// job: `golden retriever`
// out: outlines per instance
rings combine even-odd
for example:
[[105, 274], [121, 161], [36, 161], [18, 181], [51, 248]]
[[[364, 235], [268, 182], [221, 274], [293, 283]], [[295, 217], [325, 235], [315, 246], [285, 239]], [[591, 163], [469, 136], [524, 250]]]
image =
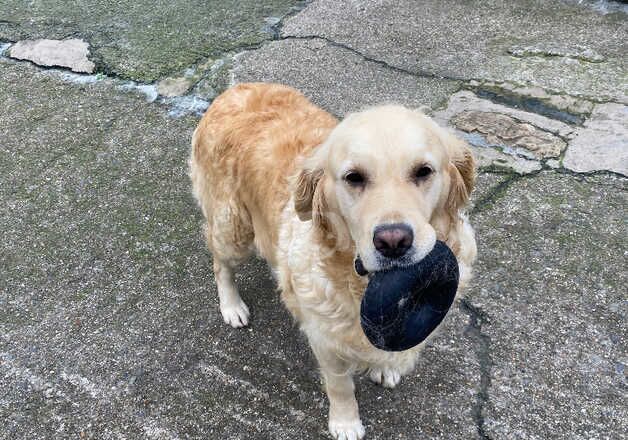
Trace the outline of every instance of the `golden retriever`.
[[462, 212], [468, 200], [475, 178], [474, 160], [468, 146], [420, 112], [395, 105], [385, 105], [350, 114], [340, 122], [292, 88], [275, 84], [239, 84], [219, 96], [207, 111], [193, 135], [190, 168], [193, 191], [205, 217], [207, 245], [211, 251], [222, 316], [233, 328], [248, 325], [249, 311], [234, 285], [234, 269], [255, 250], [269, 262], [280, 286], [282, 300], [301, 326], [319, 363], [329, 403], [329, 429], [334, 439], [359, 439], [364, 436], [352, 376], [355, 371], [368, 371], [370, 378], [386, 387], [394, 387], [413, 367], [422, 344], [404, 352], [385, 352], [370, 345], [360, 326], [360, 304], [368, 279], [357, 274], [353, 264], [358, 255], [367, 272], [412, 264], [422, 259], [433, 247], [436, 239], [445, 241], [459, 259], [462, 287], [469, 279], [476, 248], [473, 230]]

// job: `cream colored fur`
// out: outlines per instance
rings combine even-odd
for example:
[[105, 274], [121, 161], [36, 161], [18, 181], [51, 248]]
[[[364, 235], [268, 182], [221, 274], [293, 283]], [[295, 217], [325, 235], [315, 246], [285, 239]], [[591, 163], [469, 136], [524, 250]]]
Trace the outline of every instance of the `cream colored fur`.
[[[269, 261], [276, 275], [284, 303], [298, 321], [318, 359], [330, 404], [329, 430], [336, 439], [358, 439], [364, 436], [352, 379], [353, 373], [367, 370], [371, 379], [389, 388], [398, 384], [400, 377], [413, 369], [422, 344], [406, 352], [394, 353], [378, 350], [367, 341], [359, 322], [360, 301], [368, 279], [356, 275], [353, 263], [358, 254], [369, 271], [381, 269], [383, 264], [398, 264], [383, 260], [373, 247], [373, 230], [377, 225], [402, 222], [410, 226], [415, 236], [409, 264], [420, 259], [430, 251], [436, 239], [445, 240], [459, 259], [462, 287], [469, 281], [476, 250], [473, 230], [462, 213], [474, 183], [474, 161], [467, 146], [419, 112], [394, 105], [375, 107], [349, 116], [340, 123], [290, 87], [270, 84], [243, 84], [232, 88], [216, 99], [195, 131], [190, 166], [194, 192], [205, 217], [207, 242], [214, 258], [214, 268], [223, 319], [235, 328], [249, 324], [249, 310], [240, 297], [233, 280], [233, 270], [255, 250]], [[357, 170], [366, 177], [364, 186], [349, 185], [346, 175]], [[415, 178], [417, 168], [430, 167], [431, 174], [425, 178]]]

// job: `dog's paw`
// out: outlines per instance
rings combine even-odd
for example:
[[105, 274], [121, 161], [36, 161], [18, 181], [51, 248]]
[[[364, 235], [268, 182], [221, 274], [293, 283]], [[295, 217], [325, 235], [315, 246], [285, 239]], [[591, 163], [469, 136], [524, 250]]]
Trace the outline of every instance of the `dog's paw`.
[[241, 300], [234, 305], [225, 306], [221, 306], [220, 309], [224, 322], [230, 325], [235, 328], [239, 328], [248, 325], [250, 313], [248, 308], [246, 304]]
[[382, 367], [384, 368], [374, 367], [369, 370], [369, 376], [372, 381], [376, 383], [381, 385], [386, 388], [392, 388], [396, 387], [399, 383], [401, 379], [401, 375], [398, 370], [392, 368]]
[[359, 440], [364, 438], [365, 430], [360, 419], [347, 420], [342, 420], [338, 419], [334, 420], [330, 419], [329, 424], [329, 430], [333, 438], [337, 440]]

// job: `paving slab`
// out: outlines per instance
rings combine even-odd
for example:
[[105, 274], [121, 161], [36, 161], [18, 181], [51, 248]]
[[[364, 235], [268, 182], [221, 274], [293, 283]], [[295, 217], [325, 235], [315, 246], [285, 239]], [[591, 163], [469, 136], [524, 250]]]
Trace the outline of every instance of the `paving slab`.
[[535, 113], [495, 103], [487, 99], [480, 98], [471, 90], [462, 90], [450, 96], [445, 108], [435, 111], [432, 116], [440, 124], [448, 127], [461, 138], [466, 140], [473, 150], [478, 166], [482, 168], [500, 168], [520, 174], [527, 174], [538, 171], [543, 167], [539, 160], [547, 155], [547, 149], [542, 149], [543, 145], [555, 146], [549, 156], [558, 156], [566, 145], [566, 140], [575, 132], [573, 127], [560, 121]]
[[27, 60], [43, 66], [54, 66], [65, 67], [75, 72], [88, 73], [92, 73], [95, 66], [94, 63], [88, 60], [88, 44], [80, 39], [55, 40], [43, 39], [37, 40], [26, 40], [18, 42], [10, 48], [9, 55], [10, 57], [21, 60]]
[[562, 138], [568, 138], [574, 133], [574, 127], [559, 120], [547, 117], [540, 114], [505, 105], [492, 102], [491, 100], [478, 97], [477, 94], [469, 90], [462, 90], [452, 95], [451, 95], [447, 103], [446, 107], [434, 113], [434, 118], [440, 123], [447, 124], [459, 114], [463, 112], [468, 111], [506, 115], [515, 120], [520, 121]]
[[411, 74], [387, 68], [380, 63], [372, 62], [346, 49], [321, 40], [288, 40], [270, 42], [257, 50], [244, 52], [236, 57], [231, 73], [233, 82], [262, 81], [279, 82], [293, 86], [305, 93], [312, 101], [338, 116], [372, 105], [388, 102], [399, 103], [413, 107], [427, 106], [433, 108], [443, 105], [449, 95], [459, 89], [459, 82], [432, 78], [418, 78]]
[[628, 87], [624, 76], [628, 68], [625, 55], [628, 51], [628, 20], [623, 12], [604, 14], [589, 7], [547, 0], [523, 0], [507, 4], [499, 0], [433, 0], [421, 1], [372, 0], [354, 1], [321, 0], [311, 4], [307, 9], [286, 21], [282, 35], [305, 37], [319, 36], [350, 47], [369, 57], [412, 72], [460, 79], [502, 81], [533, 85], [576, 96], [588, 96], [600, 100], [610, 100], [627, 103]]
[[215, 57], [237, 48], [256, 45], [273, 37], [278, 20], [303, 3], [292, 0], [273, 0], [261, 2], [250, 0], [204, 1], [100, 0], [89, 0], [78, 2], [68, 2], [48, 0], [33, 2], [22, 0], [0, 0], [0, 40], [13, 41], [39, 39], [43, 38], [61, 40], [78, 37], [89, 43], [91, 60], [95, 62], [99, 71], [118, 75], [125, 78], [149, 82], [177, 73], [209, 57]]
[[479, 259], [467, 301], [479, 311], [482, 333], [486, 338], [486, 375], [490, 378], [486, 391], [486, 403], [482, 411], [482, 427], [487, 439], [610, 439], [623, 438], [628, 429], [628, 411], [625, 404], [627, 347], [626, 294], [628, 275], [625, 270], [628, 231], [626, 227], [628, 192], [627, 179], [610, 176], [583, 177], [543, 171], [533, 178], [519, 178], [512, 181], [492, 201], [476, 209], [472, 217], [479, 239]]
[[612, 171], [628, 177], [628, 107], [623, 105], [610, 103], [597, 105], [594, 109], [589, 119], [584, 123], [584, 127], [577, 129], [574, 140], [570, 144], [564, 158], [563, 165], [568, 169], [578, 172], [588, 172], [602, 170]]

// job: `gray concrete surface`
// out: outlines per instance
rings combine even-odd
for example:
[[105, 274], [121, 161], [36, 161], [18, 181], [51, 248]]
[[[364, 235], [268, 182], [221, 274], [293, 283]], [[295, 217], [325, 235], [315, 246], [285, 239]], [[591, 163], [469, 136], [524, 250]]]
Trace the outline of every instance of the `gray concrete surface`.
[[[625, 79], [627, 46], [626, 39], [627, 25], [624, 13], [604, 14], [586, 8], [554, 1], [522, 0], [515, 2], [477, 0], [471, 1], [441, 0], [410, 1], [378, 0], [353, 1], [322, 0], [314, 2], [303, 12], [287, 20], [282, 32], [283, 36], [324, 38], [349, 47], [367, 56], [418, 74], [430, 74], [449, 78], [525, 82], [567, 94], [617, 100], [626, 103], [628, 91]], [[603, 57], [601, 64], [596, 56], [583, 56], [584, 50]]]
[[[185, 168], [191, 133], [208, 101], [231, 83], [252, 80], [279, 81], [300, 88], [315, 102], [339, 116], [366, 105], [394, 101], [424, 109], [473, 143], [481, 168], [470, 214], [478, 236], [479, 255], [474, 282], [423, 354], [416, 370], [395, 390], [384, 390], [359, 377], [356, 388], [368, 439], [617, 439], [628, 431], [626, 403], [626, 240], [627, 196], [625, 159], [628, 135], [626, 115], [626, 10], [620, 3], [589, 1], [455, 1], [249, 2], [149, 2], [0, 2], [0, 316], [0, 439], [208, 439], [325, 439], [327, 405], [308, 346], [282, 307], [266, 265], [252, 259], [238, 275], [238, 284], [253, 313], [252, 326], [240, 332], [224, 326], [219, 315], [210, 257], [200, 237], [200, 215], [191, 197]], [[6, 58], [19, 40], [80, 38], [90, 44], [89, 59], [97, 64], [95, 75], [78, 75]], [[539, 140], [550, 140], [560, 147], [539, 153]], [[513, 126], [503, 131], [504, 115]]]

